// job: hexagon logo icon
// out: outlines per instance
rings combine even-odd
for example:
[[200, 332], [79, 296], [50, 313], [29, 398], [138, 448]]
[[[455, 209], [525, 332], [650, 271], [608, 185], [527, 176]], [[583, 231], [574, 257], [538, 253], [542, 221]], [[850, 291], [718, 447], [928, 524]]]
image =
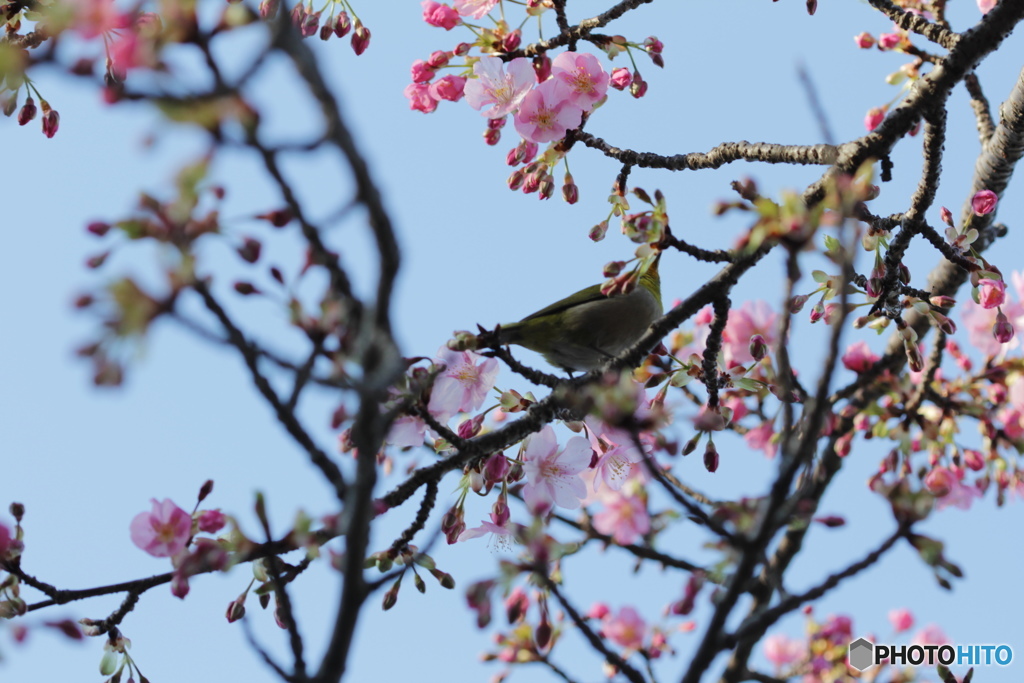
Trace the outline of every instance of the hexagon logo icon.
[[864, 638], [859, 638], [848, 645], [848, 660], [850, 665], [859, 671], [863, 671], [873, 665], [873, 654], [874, 646], [872, 642]]

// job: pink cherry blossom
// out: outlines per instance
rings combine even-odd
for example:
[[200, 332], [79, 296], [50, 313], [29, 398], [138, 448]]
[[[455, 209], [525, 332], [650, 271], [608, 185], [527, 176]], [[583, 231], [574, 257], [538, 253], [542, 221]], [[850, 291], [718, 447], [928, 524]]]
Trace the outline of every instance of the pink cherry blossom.
[[913, 627], [914, 621], [912, 613], [905, 608], [891, 610], [888, 614], [888, 618], [895, 632], [900, 633], [908, 630]]
[[486, 359], [472, 352], [459, 352], [449, 349], [445, 346], [440, 349], [435, 362], [447, 367], [435, 380], [428, 405], [428, 411], [442, 422], [446, 421], [457, 412], [469, 412], [480, 408], [487, 395], [493, 387], [499, 369], [497, 360], [493, 358]]
[[573, 437], [567, 443], [564, 450], [559, 451], [554, 429], [547, 425], [539, 432], [532, 435], [527, 439], [523, 457], [524, 470], [527, 480], [523, 491], [524, 499], [531, 511], [538, 513], [544, 512], [554, 505], [574, 510], [580, 507], [580, 501], [587, 493], [585, 484], [578, 474], [589, 466], [593, 452], [587, 440], [582, 437]]
[[153, 498], [151, 511], [139, 513], [130, 523], [130, 533], [133, 543], [146, 552], [156, 557], [172, 557], [184, 550], [191, 535], [192, 523], [191, 516], [167, 498], [160, 502]]
[[467, 102], [475, 109], [480, 110], [489, 103], [494, 106], [480, 113], [492, 119], [502, 118], [518, 108], [525, 97], [532, 89], [536, 81], [531, 61], [525, 58], [515, 58], [505, 65], [500, 58], [487, 56], [480, 58], [472, 70], [476, 77], [469, 80], [465, 85], [465, 94]]
[[436, 100], [445, 100], [455, 102], [462, 98], [467, 80], [465, 77], [448, 74], [429, 85], [429, 93], [432, 98]]
[[498, 4], [498, 0], [455, 0], [454, 7], [461, 16], [470, 16], [476, 19], [480, 19], [486, 15]]
[[429, 84], [424, 83], [411, 83], [404, 88], [403, 95], [410, 101], [410, 109], [427, 113], [433, 112], [436, 108], [437, 104], [437, 100], [431, 96]]
[[886, 114], [886, 107], [874, 107], [867, 112], [864, 121], [864, 126], [868, 131], [872, 131], [880, 125], [884, 119]]
[[460, 21], [459, 15], [457, 11], [447, 5], [436, 2], [432, 0], [425, 0], [420, 4], [423, 8], [423, 18], [425, 22], [433, 26], [444, 28], [446, 30], [450, 30], [456, 26]]
[[634, 650], [642, 649], [646, 630], [646, 623], [633, 607], [627, 606], [621, 608], [616, 616], [607, 618], [603, 624], [601, 629], [605, 636], [622, 647]]
[[998, 200], [998, 196], [993, 191], [985, 189], [978, 192], [971, 199], [972, 210], [979, 215], [986, 215], [992, 212], [996, 207]]
[[762, 424], [755, 428], [750, 429], [744, 436], [744, 440], [750, 448], [757, 450], [763, 450], [768, 458], [774, 458], [777, 453], [778, 447], [778, 443], [771, 440], [774, 435], [774, 426], [772, 420], [766, 420]]
[[631, 495], [616, 495], [605, 501], [605, 509], [593, 516], [593, 523], [594, 529], [603, 534], [610, 535], [617, 544], [626, 545], [634, 543], [650, 530], [650, 517], [645, 503], [640, 497]]
[[753, 362], [753, 357], [750, 353], [750, 338], [759, 333], [770, 347], [776, 343], [776, 316], [770, 305], [763, 300], [746, 301], [737, 309], [731, 312], [723, 334], [723, 350], [728, 367]]
[[986, 14], [994, 8], [998, 0], [977, 0], [977, 5], [982, 14]]
[[807, 654], [807, 648], [806, 644], [797, 639], [793, 639], [781, 634], [775, 634], [765, 638], [763, 645], [765, 657], [778, 669], [797, 661]]
[[405, 415], [398, 418], [392, 423], [384, 443], [400, 448], [414, 447], [423, 445], [427, 427], [426, 423], [419, 417]]
[[962, 485], [961, 480], [963, 476], [963, 471], [955, 472], [949, 468], [939, 466], [933, 468], [926, 476], [924, 480], [925, 488], [937, 497], [936, 508], [941, 509], [951, 506], [964, 510], [969, 509], [975, 498], [979, 498], [981, 494], [976, 488]]
[[1003, 348], [1002, 344], [993, 337], [993, 327], [996, 317], [996, 309], [987, 310], [972, 301], [965, 303], [961, 316], [961, 321], [966, 328], [971, 346], [987, 357], [995, 357]]
[[1000, 306], [1006, 301], [1006, 285], [1004, 281], [985, 278], [978, 280], [978, 288], [979, 304], [986, 309], [992, 309]]
[[612, 71], [609, 82], [610, 86], [618, 90], [624, 90], [630, 86], [632, 82], [632, 75], [629, 69], [620, 66]]
[[602, 67], [597, 57], [590, 53], [564, 52], [555, 57], [552, 63], [552, 78], [562, 81], [570, 88], [569, 102], [588, 112], [606, 94], [609, 82], [609, 76]]
[[511, 548], [511, 541], [514, 536], [514, 532], [509, 527], [507, 522], [503, 525], [498, 524], [491, 520], [482, 520], [480, 527], [467, 528], [458, 536], [457, 541], [462, 542], [483, 536], [487, 534], [494, 535], [490, 542], [494, 544], [494, 547], [501, 550], [507, 550]]
[[846, 350], [841, 359], [844, 366], [848, 369], [855, 372], [860, 373], [866, 372], [879, 360], [879, 356], [873, 353], [867, 343], [863, 341], [859, 341], [850, 345]]
[[564, 82], [554, 79], [549, 79], [526, 94], [514, 118], [515, 128], [523, 138], [539, 143], [549, 142], [562, 138], [568, 130], [579, 126], [582, 121], [582, 110], [571, 102], [571, 91]]
[[75, 16], [72, 26], [84, 38], [94, 38], [110, 32], [115, 29], [127, 28], [130, 24], [130, 17], [117, 11], [114, 0], [75, 0], [72, 4], [75, 12]]

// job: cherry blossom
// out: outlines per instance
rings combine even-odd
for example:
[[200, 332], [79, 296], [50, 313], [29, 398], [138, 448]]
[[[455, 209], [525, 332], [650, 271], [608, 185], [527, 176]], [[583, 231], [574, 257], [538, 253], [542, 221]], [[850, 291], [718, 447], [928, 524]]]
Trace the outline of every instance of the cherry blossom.
[[429, 89], [429, 96], [435, 100], [445, 100], [455, 102], [463, 97], [467, 78], [450, 74], [444, 76], [430, 84]]
[[891, 610], [888, 614], [888, 618], [895, 632], [900, 633], [908, 630], [913, 627], [914, 621], [912, 613], [905, 608]]
[[505, 64], [500, 58], [487, 56], [482, 58], [474, 65], [473, 72], [476, 77], [469, 80], [465, 85], [466, 101], [475, 109], [480, 110], [488, 104], [495, 105], [480, 113], [492, 119], [502, 118], [516, 109], [533, 87], [536, 81], [531, 61], [525, 58], [516, 58]]
[[858, 341], [848, 346], [841, 359], [844, 366], [848, 369], [858, 373], [862, 373], [868, 371], [880, 357], [873, 353], [867, 343], [863, 341]]
[[133, 543], [146, 552], [156, 557], [172, 557], [184, 550], [191, 535], [192, 523], [191, 516], [168, 499], [157, 501], [154, 497], [151, 511], [139, 513], [130, 523], [130, 532]]
[[776, 314], [768, 303], [762, 300], [756, 301], [746, 301], [737, 309], [731, 312], [723, 334], [723, 349], [727, 366], [746, 364], [754, 360], [750, 352], [750, 338], [759, 333], [770, 347], [776, 343]]
[[617, 544], [626, 545], [634, 543], [650, 530], [650, 517], [645, 503], [639, 496], [631, 495], [616, 495], [606, 499], [604, 510], [594, 515], [593, 520], [594, 529], [603, 534], [610, 535]]
[[602, 625], [602, 631], [605, 636], [620, 646], [633, 650], [638, 650], [642, 648], [646, 629], [646, 623], [633, 607], [625, 606], [620, 609], [616, 616], [607, 618]]
[[609, 83], [609, 76], [602, 67], [596, 56], [589, 53], [571, 52], [563, 52], [552, 60], [552, 77], [566, 84], [570, 89], [569, 102], [588, 112], [606, 94]]
[[554, 505], [570, 509], [580, 508], [580, 501], [586, 494], [586, 487], [579, 474], [589, 466], [593, 452], [587, 440], [582, 437], [572, 437], [560, 452], [554, 430], [547, 425], [539, 432], [530, 436], [527, 440], [523, 456], [524, 471], [528, 481], [523, 491], [525, 501], [530, 510], [536, 513], [544, 512]]
[[763, 648], [766, 659], [779, 669], [786, 665], [797, 661], [807, 654], [807, 646], [799, 640], [780, 634], [775, 634], [765, 638]]
[[977, 0], [977, 5], [982, 14], [986, 14], [994, 8], [998, 0]]
[[486, 15], [498, 4], [498, 0], [455, 0], [454, 7], [461, 16], [470, 16], [475, 19], [480, 19]]
[[410, 101], [410, 109], [427, 113], [432, 113], [436, 108], [438, 100], [431, 95], [430, 86], [425, 83], [410, 83], [403, 91], [404, 96]]
[[423, 444], [428, 425], [420, 418], [415, 416], [402, 415], [392, 423], [385, 442], [399, 448], [419, 446]]
[[441, 421], [446, 421], [457, 412], [469, 412], [480, 408], [488, 393], [493, 387], [499, 369], [497, 360], [493, 358], [485, 359], [472, 352], [457, 352], [442, 346], [434, 362], [447, 366], [445, 370], [438, 376], [434, 384], [427, 410]]
[[539, 143], [549, 142], [562, 138], [568, 130], [578, 127], [582, 121], [582, 110], [571, 102], [571, 90], [560, 80], [549, 79], [526, 94], [514, 118], [515, 128], [523, 138]]

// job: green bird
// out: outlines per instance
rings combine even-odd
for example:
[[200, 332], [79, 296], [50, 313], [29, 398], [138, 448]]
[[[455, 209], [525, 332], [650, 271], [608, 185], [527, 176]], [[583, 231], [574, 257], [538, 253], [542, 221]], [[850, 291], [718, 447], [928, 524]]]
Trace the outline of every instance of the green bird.
[[514, 323], [500, 326], [498, 337], [501, 344], [515, 344], [540, 353], [550, 364], [569, 371], [588, 371], [596, 368], [609, 359], [620, 354], [640, 339], [652, 322], [662, 315], [659, 268], [660, 253], [649, 259], [644, 259], [633, 272], [615, 278], [620, 290], [627, 279], [639, 278], [628, 293], [603, 294], [601, 283], [581, 290]]

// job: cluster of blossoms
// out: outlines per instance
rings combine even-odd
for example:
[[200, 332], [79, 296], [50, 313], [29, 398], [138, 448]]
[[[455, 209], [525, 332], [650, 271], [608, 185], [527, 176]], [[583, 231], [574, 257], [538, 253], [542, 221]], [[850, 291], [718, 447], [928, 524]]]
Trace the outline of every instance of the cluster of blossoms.
[[[553, 196], [555, 184], [549, 172], [565, 155], [554, 143], [538, 160], [538, 144], [558, 142], [570, 131], [582, 125], [588, 115], [604, 101], [608, 88], [627, 90], [636, 98], [644, 96], [648, 86], [637, 68], [615, 68], [609, 76], [594, 54], [583, 52], [560, 53], [553, 59], [542, 53], [531, 60], [521, 57], [506, 60], [498, 55], [508, 55], [518, 48], [523, 38], [520, 29], [510, 29], [504, 18], [494, 20], [494, 28], [475, 26], [469, 21], [484, 18], [498, 3], [492, 0], [457, 1], [451, 6], [428, 0], [421, 2], [424, 22], [448, 31], [461, 24], [471, 29], [476, 37], [472, 43], [460, 43], [451, 50], [436, 50], [426, 59], [414, 60], [411, 69], [412, 82], [403, 90], [412, 110], [431, 114], [442, 100], [455, 102], [464, 99], [489, 120], [483, 138], [488, 145], [497, 145], [509, 115], [522, 141], [507, 154], [507, 164], [518, 167], [509, 178], [508, 187], [546, 199]], [[611, 58], [635, 48], [648, 54], [656, 66], [664, 66], [663, 44], [652, 35], [641, 44], [630, 43], [621, 35], [592, 40]], [[578, 201], [578, 189], [567, 169], [562, 186], [562, 196], [569, 204]], [[530, 0], [525, 4], [528, 15], [539, 16], [554, 5], [546, 0]], [[461, 70], [437, 77], [442, 69]], [[471, 54], [475, 47], [482, 53], [479, 57]], [[457, 58], [465, 58], [458, 64], [451, 63]]]
[[[846, 663], [847, 649], [853, 637], [852, 619], [844, 615], [831, 615], [822, 622], [814, 620], [811, 609], [807, 608], [806, 638], [792, 638], [779, 634], [768, 636], [762, 644], [762, 652], [779, 677], [786, 679], [801, 676], [804, 683], [825, 683], [847, 679], [850, 673]], [[931, 624], [918, 630], [909, 641], [913, 645], [943, 645], [951, 642], [937, 625]], [[914, 627], [914, 617], [908, 609], [892, 609], [888, 615], [893, 635], [905, 635]], [[893, 680], [909, 682], [921, 680], [912, 666], [894, 674]], [[867, 639], [878, 642], [874, 635], [867, 634]]]
[[219, 509], [207, 510], [198, 510], [198, 505], [212, 490], [212, 482], [208, 481], [201, 489], [196, 510], [190, 515], [169, 499], [159, 501], [153, 498], [151, 511], [139, 513], [130, 523], [131, 541], [138, 547], [154, 557], [170, 558], [175, 569], [170, 591], [176, 596], [183, 599], [189, 592], [188, 578], [203, 569], [225, 569], [228, 565], [228, 553], [215, 539], [195, 537], [198, 532], [215, 534], [221, 531], [227, 522], [227, 518]]
[[[920, 77], [920, 70], [925, 60], [920, 56], [915, 56], [914, 60], [903, 65], [896, 71], [886, 76], [885, 81], [890, 85], [902, 85], [902, 90], [892, 101], [884, 105], [869, 109], [864, 119], [864, 127], [871, 132], [881, 123], [892, 106], [909, 88], [912, 83]], [[911, 32], [894, 24], [890, 33], [881, 33], [876, 37], [866, 31], [854, 36], [854, 42], [858, 48], [866, 50], [874, 47], [883, 52], [900, 52], [912, 55], [920, 55], [911, 41]], [[902, 7], [907, 12], [921, 16], [933, 22], [935, 17], [931, 11], [915, 6]], [[996, 4], [996, 0], [977, 0], [977, 6], [983, 15], [988, 13]], [[918, 129], [917, 125], [910, 134], [915, 134]], [[896, 3], [902, 5], [907, 3]]]

